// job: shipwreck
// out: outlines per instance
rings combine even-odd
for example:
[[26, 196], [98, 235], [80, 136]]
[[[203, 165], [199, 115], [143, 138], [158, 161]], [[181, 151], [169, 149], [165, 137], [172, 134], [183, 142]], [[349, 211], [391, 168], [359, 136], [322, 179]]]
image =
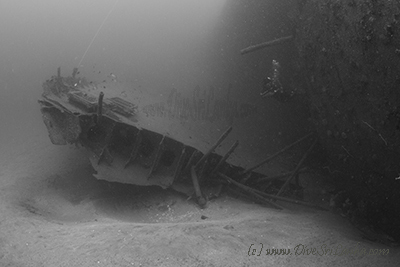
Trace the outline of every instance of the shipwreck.
[[[240, 142], [235, 142], [222, 154], [215, 153], [216, 149], [232, 131], [232, 127], [228, 127], [216, 141], [211, 145], [195, 140], [190, 136], [185, 134], [165, 131], [159, 123], [153, 121], [141, 111], [133, 101], [128, 100], [111, 84], [88, 82], [85, 78], [79, 77], [78, 69], [74, 68], [72, 74], [66, 77], [61, 76], [60, 67], [56, 74], [43, 83], [43, 95], [39, 101], [44, 122], [47, 128], [51, 142], [56, 145], [74, 145], [82, 147], [88, 151], [90, 161], [95, 171], [94, 175], [97, 179], [141, 186], [159, 186], [163, 188], [170, 188], [194, 198], [201, 207], [205, 206], [209, 196], [218, 196], [223, 184], [229, 184], [246, 192], [257, 200], [277, 208], [283, 208], [270, 199], [287, 201], [312, 206], [312, 204], [279, 196], [285, 189], [292, 179], [298, 176], [302, 161], [294, 171], [275, 177], [269, 177], [254, 170], [313, 134], [309, 134], [252, 167], [246, 169], [231, 162], [230, 157]], [[246, 181], [272, 181], [286, 176], [290, 176], [276, 195], [271, 195], [246, 185]]]

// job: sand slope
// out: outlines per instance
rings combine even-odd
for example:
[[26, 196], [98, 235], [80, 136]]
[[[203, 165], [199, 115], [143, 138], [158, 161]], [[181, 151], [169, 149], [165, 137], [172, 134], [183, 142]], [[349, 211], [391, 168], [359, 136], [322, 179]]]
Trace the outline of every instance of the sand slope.
[[[50, 142], [43, 124], [33, 122], [18, 126], [20, 130], [9, 128], [9, 132], [3, 132], [0, 163], [0, 266], [379, 266], [397, 266], [400, 259], [399, 249], [361, 239], [361, 234], [339, 215], [285, 204], [286, 210], [279, 211], [233, 198], [225, 194], [218, 199], [210, 201], [207, 209], [201, 210], [191, 201], [176, 193], [155, 188], [141, 188], [98, 181], [91, 176], [92, 169], [84, 154], [74, 148], [53, 146]], [[300, 249], [294, 250], [300, 243], [321, 253], [324, 249], [349, 248], [358, 248], [360, 254], [338, 255], [307, 255]], [[291, 255], [265, 255], [267, 249], [290, 249]], [[362, 249], [369, 253], [371, 248], [389, 250], [388, 255], [361, 255]]]

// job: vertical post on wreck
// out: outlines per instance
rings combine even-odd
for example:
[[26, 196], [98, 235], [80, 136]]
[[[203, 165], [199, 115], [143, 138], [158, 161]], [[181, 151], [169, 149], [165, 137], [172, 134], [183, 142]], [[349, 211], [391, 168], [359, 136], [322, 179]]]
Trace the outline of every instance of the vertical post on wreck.
[[102, 115], [103, 101], [104, 93], [102, 92], [100, 92], [98, 100], [97, 113], [97, 124], [100, 124], [101, 123]]
[[165, 135], [164, 134], [158, 146], [152, 166], [149, 172], [148, 177], [150, 177], [152, 173], [156, 170], [157, 167], [162, 153], [164, 149], [164, 144], [163, 144], [165, 139]]

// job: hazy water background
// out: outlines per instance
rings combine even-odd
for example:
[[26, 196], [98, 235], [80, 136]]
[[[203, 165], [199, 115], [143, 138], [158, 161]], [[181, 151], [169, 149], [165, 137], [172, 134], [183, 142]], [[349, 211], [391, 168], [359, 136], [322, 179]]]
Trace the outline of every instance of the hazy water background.
[[[88, 0], [79, 1], [51, 0], [20, 1], [0, 0], [0, 104], [1, 142], [3, 146], [11, 141], [22, 142], [20, 134], [29, 130], [32, 134], [37, 130], [42, 134], [43, 126], [37, 101], [42, 91], [41, 84], [55, 73], [60, 65], [63, 75], [69, 74], [73, 67], [77, 67], [89, 44], [93, 40], [80, 66], [82, 75], [99, 82], [111, 73], [115, 73], [119, 79], [127, 83], [138, 84], [150, 90], [161, 90], [170, 84], [190, 84], [193, 79], [198, 79], [206, 73], [201, 61], [203, 49], [210, 40], [209, 36], [225, 1], [221, 0], [170, 0], [166, 1], [162, 0], [102, 0], [98, 1]], [[103, 25], [94, 40], [92, 39], [104, 21]]]
[[[98, 1], [90, 0], [76, 1], [54, 0], [22, 1], [0, 0], [0, 125], [0, 143], [3, 154], [12, 160], [12, 147], [21, 143], [41, 141], [50, 143], [46, 129], [41, 119], [40, 108], [37, 102], [42, 92], [42, 83], [56, 73], [59, 66], [63, 75], [69, 75], [74, 67], [79, 67], [81, 74], [91, 80], [100, 82], [113, 74], [117, 75], [118, 81], [132, 88], [137, 88], [165, 98], [173, 87], [190, 97], [196, 85], [205, 90], [214, 85], [218, 96], [225, 99], [229, 93], [232, 100], [258, 106], [258, 113], [251, 118], [241, 119], [235, 127], [248, 143], [242, 143], [241, 148], [248, 147], [250, 152], [255, 152], [251, 146], [258, 146], [260, 156], [270, 151], [280, 149], [287, 140], [291, 141], [302, 135], [308, 128], [303, 126], [305, 115], [289, 105], [282, 105], [273, 100], [259, 98], [260, 82], [271, 69], [271, 60], [275, 59], [282, 63], [282, 76], [292, 75], [292, 53], [288, 47], [276, 47], [242, 57], [238, 51], [246, 46], [291, 34], [289, 27], [283, 20], [288, 3], [282, 4], [277, 0], [265, 1], [253, 0], [248, 4], [241, 1], [213, 0], [104, 0]], [[220, 127], [225, 129], [230, 122], [221, 122]], [[216, 137], [221, 133], [215, 132], [211, 139]]]

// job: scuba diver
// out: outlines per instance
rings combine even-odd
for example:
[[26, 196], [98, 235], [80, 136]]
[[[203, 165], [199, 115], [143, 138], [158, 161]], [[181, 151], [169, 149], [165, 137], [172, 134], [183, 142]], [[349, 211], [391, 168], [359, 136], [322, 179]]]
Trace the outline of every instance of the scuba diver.
[[292, 98], [293, 94], [294, 96], [294, 91], [288, 92], [284, 91], [281, 83], [279, 79], [280, 73], [280, 65], [278, 61], [274, 60], [272, 60], [273, 73], [272, 77], [267, 76], [263, 79], [262, 84], [262, 89], [259, 95], [263, 98], [269, 97], [273, 97], [279, 101], [281, 102], [285, 102]]

